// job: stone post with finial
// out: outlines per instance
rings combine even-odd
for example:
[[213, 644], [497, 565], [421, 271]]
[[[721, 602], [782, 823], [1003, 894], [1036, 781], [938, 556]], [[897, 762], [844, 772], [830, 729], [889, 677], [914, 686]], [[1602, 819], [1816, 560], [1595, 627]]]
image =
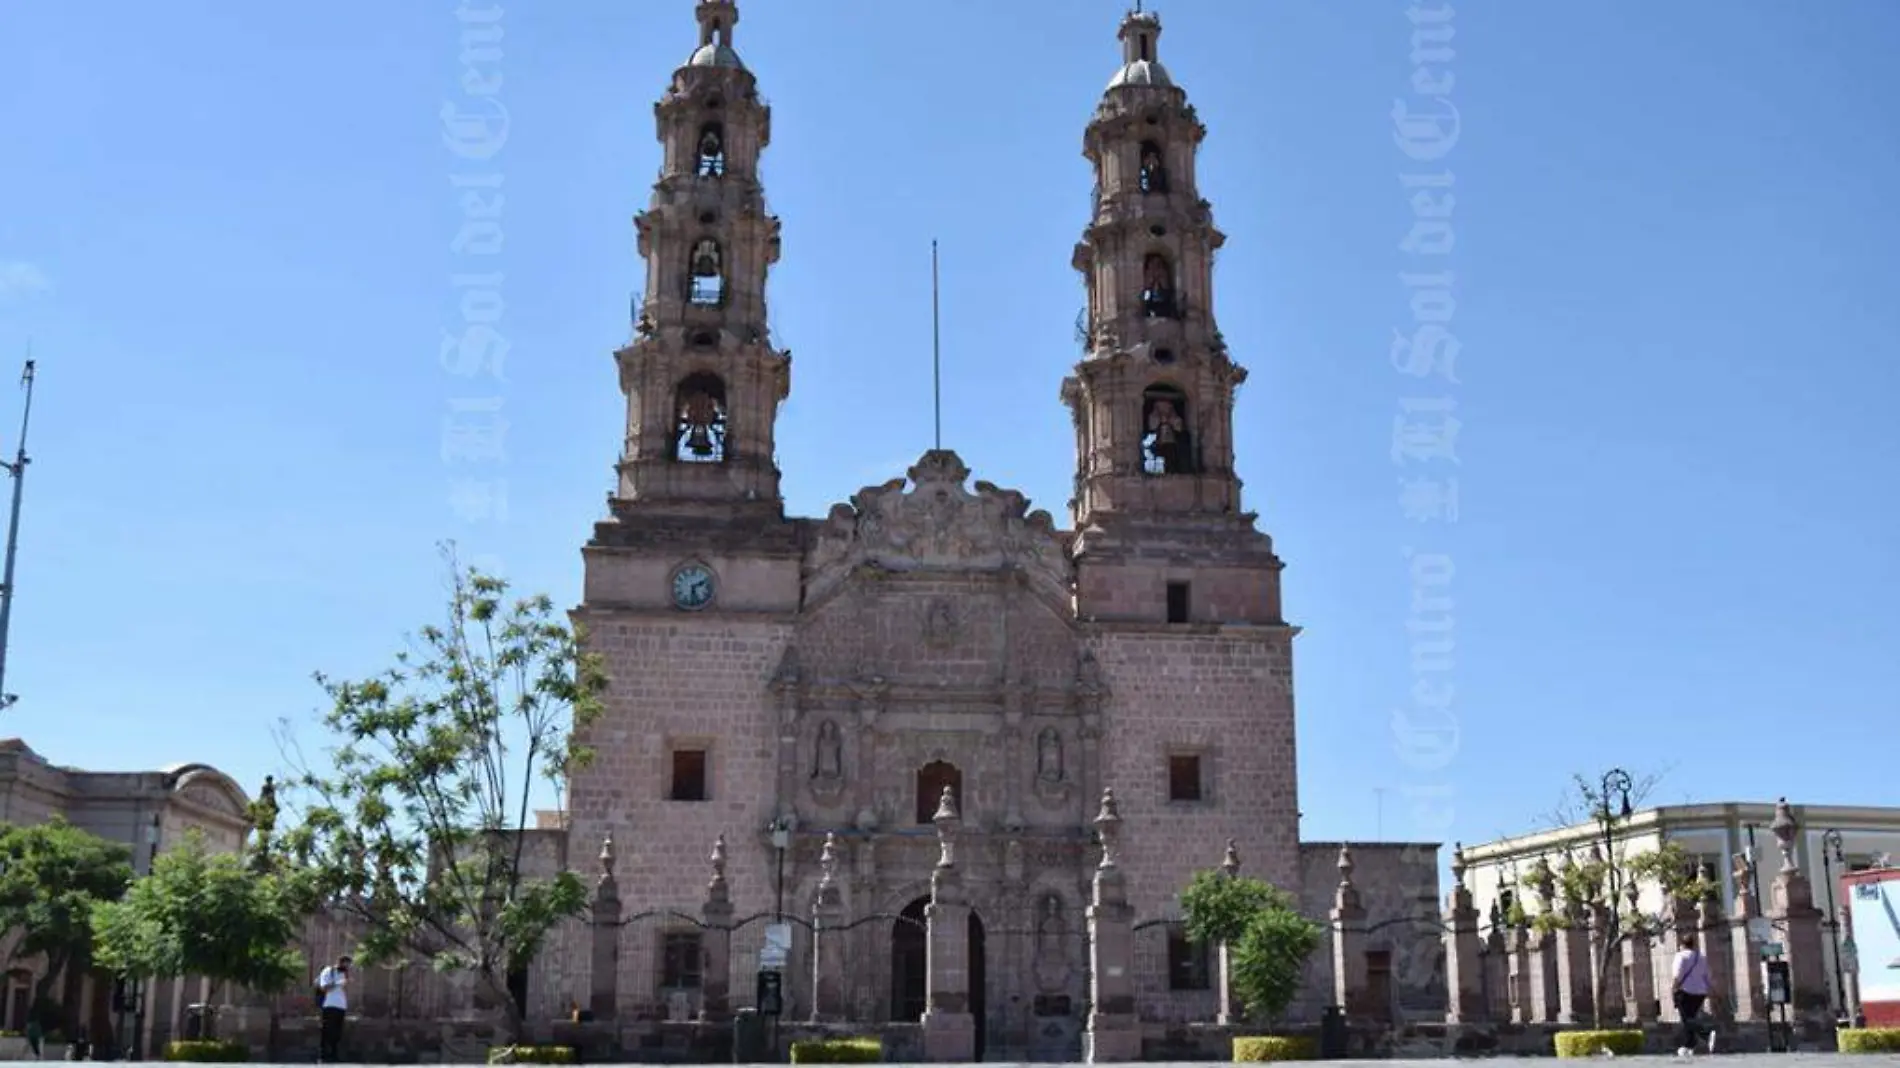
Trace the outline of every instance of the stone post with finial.
[[1753, 942], [1753, 925], [1765, 915], [1754, 891], [1747, 855], [1739, 852], [1733, 859], [1732, 878], [1735, 889], [1727, 934], [1734, 966], [1730, 989], [1724, 991], [1737, 1022], [1754, 1022], [1767, 1020], [1765, 978], [1758, 948]]
[[1736, 964], [1732, 944], [1727, 936], [1729, 929], [1721, 901], [1721, 882], [1712, 865], [1704, 863], [1700, 869], [1701, 878], [1707, 889], [1698, 904], [1698, 926], [1700, 930], [1700, 949], [1708, 963], [1709, 974], [1717, 985], [1717, 993], [1724, 996], [1713, 997], [1705, 1004], [1704, 1011], [1718, 1020], [1733, 1020], [1733, 998], [1719, 988], [1723, 977], [1734, 976]]
[[1370, 1005], [1368, 973], [1364, 944], [1366, 937], [1366, 912], [1353, 879], [1354, 863], [1349, 845], [1341, 844], [1337, 859], [1339, 878], [1331, 911], [1334, 1002], [1349, 1019], [1359, 1019], [1382, 1014], [1384, 1007]]
[[1619, 912], [1621, 901], [1617, 888], [1611, 878], [1613, 861], [1598, 844], [1592, 843], [1588, 856], [1586, 893], [1590, 926], [1588, 943], [1592, 997], [1597, 1000], [1596, 1016], [1606, 1024], [1625, 1019], [1625, 946], [1627, 935]]
[[845, 907], [838, 879], [840, 844], [835, 832], [827, 832], [820, 857], [820, 879], [813, 905], [812, 1022], [842, 1021], [847, 1017], [845, 970]]
[[1575, 858], [1567, 853], [1557, 871], [1558, 907], [1563, 923], [1554, 931], [1553, 952], [1558, 983], [1557, 1022], [1568, 1024], [1592, 1024], [1594, 1015], [1593, 974], [1590, 930], [1593, 918], [1587, 900], [1574, 893], [1580, 879]]
[[716, 1022], [729, 1018], [731, 1011], [731, 945], [734, 910], [727, 878], [727, 842], [721, 833], [715, 840], [709, 859], [711, 872], [707, 888], [707, 898], [701, 909], [703, 962], [700, 1015], [705, 1021]]
[[[1244, 1017], [1234, 999], [1232, 984], [1232, 956], [1230, 944], [1222, 940], [1216, 947], [1218, 1014], [1215, 1022], [1221, 1026], [1231, 1026]], [[1241, 869], [1236, 839], [1228, 838], [1220, 869], [1223, 876], [1230, 879], [1238, 877]]]
[[931, 878], [931, 900], [925, 911], [927, 951], [925, 1009], [921, 1019], [925, 1060], [933, 1062], [967, 1062], [975, 1060], [975, 1027], [969, 1001], [969, 943], [970, 909], [956, 857], [956, 838], [961, 825], [954, 790], [946, 785], [933, 820], [939, 837], [940, 857]]
[[[1630, 1022], [1649, 1022], [1658, 1019], [1658, 1009], [1654, 969], [1654, 950], [1651, 927], [1647, 920], [1632, 927], [1628, 937], [1628, 962], [1630, 985], [1628, 1002], [1625, 1006], [1624, 1019]], [[1641, 886], [1635, 879], [1630, 879], [1623, 890], [1627, 915], [1633, 919], [1640, 918]]]
[[1504, 910], [1501, 901], [1494, 899], [1489, 908], [1486, 927], [1482, 939], [1483, 954], [1481, 965], [1481, 973], [1485, 1010], [1487, 1020], [1501, 1023], [1511, 1019], [1511, 959], [1505, 934]]
[[1447, 1022], [1455, 1024], [1482, 1022], [1490, 1019], [1485, 997], [1484, 955], [1479, 928], [1481, 914], [1466, 883], [1467, 866], [1461, 843], [1455, 843], [1451, 861], [1452, 886], [1445, 915], [1447, 984], [1449, 999]]
[[[1556, 935], [1553, 930], [1535, 931], [1530, 931], [1532, 950], [1532, 1018], [1537, 1023], [1557, 1023], [1562, 1013], [1562, 993], [1559, 976], [1560, 969]], [[1546, 857], [1540, 856], [1531, 867], [1530, 886], [1538, 901], [1538, 915], [1553, 916], [1557, 907], [1556, 877]]]
[[1789, 967], [1790, 993], [1793, 1013], [1831, 1014], [1831, 999], [1824, 956], [1824, 914], [1815, 905], [1812, 883], [1801, 870], [1796, 857], [1798, 826], [1786, 797], [1778, 799], [1770, 829], [1777, 840], [1782, 863], [1772, 885], [1769, 916], [1785, 940], [1785, 954]]
[[595, 1020], [608, 1021], [614, 1019], [616, 1013], [618, 968], [622, 910], [615, 872], [616, 857], [612, 835], [604, 837], [598, 857], [599, 867], [591, 912], [592, 941], [589, 1009]]
[[1102, 853], [1093, 878], [1091, 902], [1086, 911], [1090, 946], [1091, 1006], [1084, 1036], [1084, 1060], [1088, 1063], [1135, 1061], [1141, 1058], [1141, 1037], [1136, 1014], [1133, 975], [1133, 913], [1127, 897], [1126, 877], [1119, 865], [1122, 847], [1122, 818], [1112, 789], [1104, 789], [1095, 823]]

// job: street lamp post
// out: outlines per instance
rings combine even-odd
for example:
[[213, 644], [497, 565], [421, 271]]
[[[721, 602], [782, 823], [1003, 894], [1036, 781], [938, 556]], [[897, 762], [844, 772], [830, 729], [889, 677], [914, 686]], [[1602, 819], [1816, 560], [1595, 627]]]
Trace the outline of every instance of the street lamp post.
[[790, 821], [781, 816], [772, 824], [771, 841], [776, 851], [775, 906], [775, 920], [782, 923], [784, 919], [784, 876], [785, 858], [790, 842]]
[[1846, 866], [1841, 831], [1829, 828], [1822, 834], [1822, 856], [1827, 893], [1828, 910], [1826, 925], [1829, 930], [1832, 951], [1837, 1020], [1844, 1026], [1847, 1020], [1843, 963], [1841, 958], [1840, 925], [1836, 904], [1834, 864], [1839, 863], [1844, 870]]
[[[1594, 1014], [1600, 1027], [1602, 1015], [1602, 1002], [1610, 980], [1609, 971], [1613, 939], [1620, 944], [1621, 938], [1618, 904], [1617, 866], [1614, 850], [1614, 831], [1617, 819], [1627, 821], [1632, 815], [1632, 793], [1634, 786], [1631, 776], [1621, 768], [1612, 768], [1601, 777], [1599, 796], [1603, 846], [1607, 908], [1603, 912], [1605, 928], [1601, 936], [1602, 947], [1597, 986], [1592, 999]], [[1613, 798], [1619, 799], [1620, 804], [1613, 805]]]

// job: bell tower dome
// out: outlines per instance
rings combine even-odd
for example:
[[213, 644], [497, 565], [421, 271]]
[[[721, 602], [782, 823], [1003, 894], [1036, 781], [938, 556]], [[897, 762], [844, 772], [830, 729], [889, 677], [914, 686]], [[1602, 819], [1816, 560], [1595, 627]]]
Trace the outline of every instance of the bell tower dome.
[[1063, 385], [1062, 398], [1072, 411], [1078, 439], [1073, 502], [1082, 615], [1101, 619], [1164, 619], [1169, 622], [1279, 622], [1279, 560], [1241, 505], [1241, 483], [1235, 471], [1233, 424], [1235, 395], [1247, 372], [1232, 360], [1215, 321], [1213, 259], [1225, 240], [1197, 186], [1197, 152], [1207, 130], [1160, 60], [1161, 20], [1155, 12], [1128, 12], [1119, 28], [1122, 63], [1111, 79], [1085, 131], [1083, 151], [1095, 171], [1094, 211], [1072, 260], [1087, 289], [1086, 354]]
[[774, 448], [777, 407], [789, 394], [791, 356], [771, 344], [766, 298], [767, 274], [780, 255], [779, 220], [768, 213], [757, 167], [770, 137], [770, 112], [733, 44], [739, 13], [735, 0], [697, 0], [698, 43], [655, 108], [657, 134], [663, 148], [662, 165], [647, 209], [635, 218], [639, 252], [646, 263], [645, 288], [636, 299], [632, 342], [616, 353], [628, 417], [614, 508], [702, 513], [733, 510], [782, 510]]

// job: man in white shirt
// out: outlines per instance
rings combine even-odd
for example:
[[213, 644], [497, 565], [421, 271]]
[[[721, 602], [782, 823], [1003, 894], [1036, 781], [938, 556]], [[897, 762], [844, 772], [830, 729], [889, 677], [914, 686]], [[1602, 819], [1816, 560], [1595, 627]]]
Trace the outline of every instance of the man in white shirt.
[[1677, 1053], [1680, 1057], [1692, 1055], [1697, 1045], [1699, 1028], [1697, 1017], [1711, 991], [1711, 980], [1708, 960], [1697, 948], [1696, 935], [1685, 932], [1678, 935], [1679, 949], [1674, 962], [1672, 990], [1674, 1003], [1681, 1022], [1681, 1039]]
[[321, 1014], [319, 1063], [337, 1063], [340, 1058], [339, 1051], [342, 1030], [347, 1010], [347, 986], [352, 959], [347, 954], [340, 957], [334, 966], [324, 968], [318, 978]]

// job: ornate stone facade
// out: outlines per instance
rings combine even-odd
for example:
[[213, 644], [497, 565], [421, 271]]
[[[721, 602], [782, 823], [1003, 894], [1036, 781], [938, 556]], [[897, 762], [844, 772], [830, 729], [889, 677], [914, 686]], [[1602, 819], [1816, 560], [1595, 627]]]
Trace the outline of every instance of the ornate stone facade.
[[[977, 480], [951, 450], [928, 451], [903, 477], [861, 490], [817, 520], [784, 515], [772, 447], [776, 406], [789, 392], [790, 355], [770, 344], [764, 279], [781, 248], [757, 172], [771, 117], [733, 43], [739, 12], [732, 0], [698, 0], [700, 42], [656, 108], [663, 171], [637, 229], [648, 278], [631, 343], [616, 354], [629, 419], [619, 490], [585, 550], [584, 602], [574, 615], [613, 677], [607, 714], [588, 738], [599, 756], [569, 783], [571, 853], [587, 857], [611, 837], [617, 936], [601, 950], [581, 923], [531, 981], [532, 1016], [591, 1004], [624, 1020], [713, 1018], [751, 1000], [766, 925], [781, 912], [795, 925], [784, 1011], [789, 1018], [918, 1021], [941, 1042], [968, 1013], [979, 1050], [1074, 1057], [1088, 1013], [1089, 931], [1100, 926], [1095, 819], [1106, 788], [1120, 800], [1114, 929], [1135, 965], [1117, 1012], [1132, 1026], [1211, 1021], [1220, 1013], [1206, 963], [1176, 937], [1179, 890], [1234, 845], [1247, 871], [1311, 898], [1299, 829], [1290, 625], [1280, 611], [1280, 560], [1241, 504], [1231, 439], [1234, 390], [1245, 379], [1214, 324], [1211, 260], [1223, 240], [1195, 184], [1196, 150], [1206, 130], [1156, 57], [1161, 23], [1149, 12], [1122, 21], [1122, 63], [1087, 128], [1084, 152], [1097, 169], [1096, 208], [1074, 257], [1089, 294], [1088, 352], [1060, 389], [1077, 431], [1077, 491], [1066, 531], [1018, 492]], [[1415, 847], [1428, 884], [1399, 892], [1393, 864], [1367, 869], [1369, 901], [1436, 897], [1435, 846]], [[927, 957], [957, 950], [958, 991], [938, 997]], [[955, 813], [956, 865], [945, 868], [940, 808]], [[710, 925], [709, 874], [731, 919]], [[922, 935], [928, 910], [969, 918]], [[953, 870], [955, 902], [926, 905]], [[723, 841], [715, 876], [705, 858]]]

